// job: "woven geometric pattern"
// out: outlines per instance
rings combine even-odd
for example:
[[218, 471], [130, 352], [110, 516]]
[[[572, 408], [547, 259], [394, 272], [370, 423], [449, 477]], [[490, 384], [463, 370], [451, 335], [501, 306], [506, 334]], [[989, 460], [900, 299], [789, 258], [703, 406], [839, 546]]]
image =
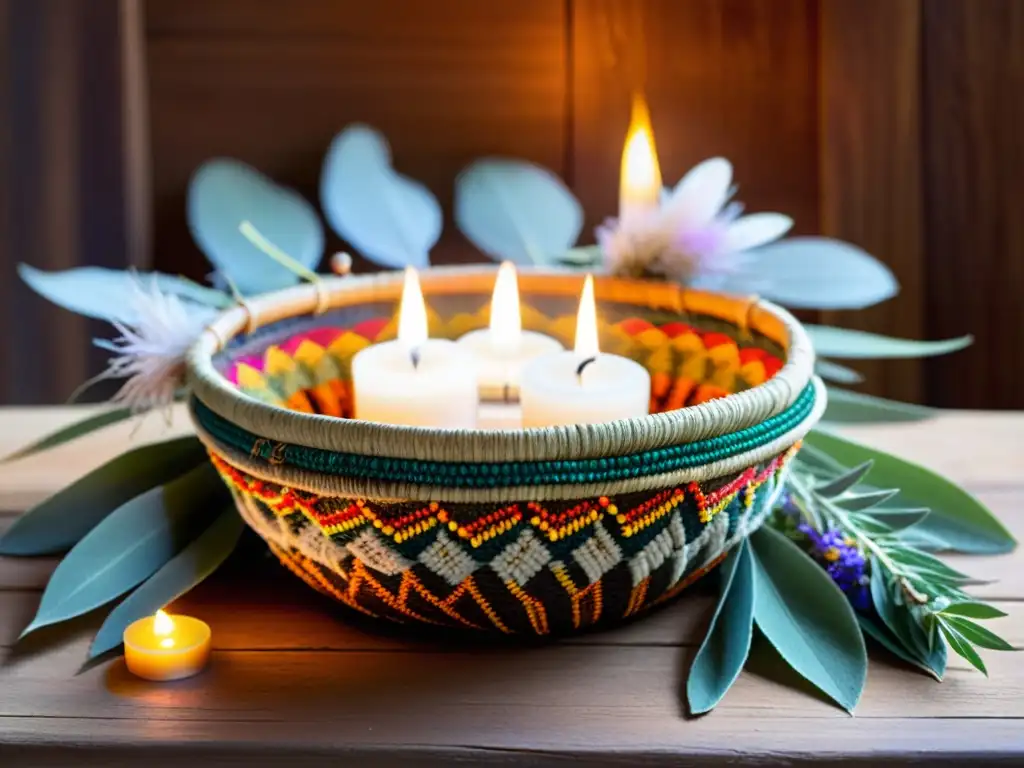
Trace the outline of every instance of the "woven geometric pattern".
[[774, 502], [787, 461], [796, 446], [782, 455], [716, 483], [692, 483], [668, 489], [561, 502], [523, 500], [499, 505], [397, 502], [321, 496], [255, 478], [211, 452], [213, 462], [230, 488], [246, 521], [264, 537], [284, 564], [315, 588], [360, 611], [384, 618], [511, 633], [555, 634], [620, 620], [673, 595], [715, 565], [734, 543], [758, 527]]

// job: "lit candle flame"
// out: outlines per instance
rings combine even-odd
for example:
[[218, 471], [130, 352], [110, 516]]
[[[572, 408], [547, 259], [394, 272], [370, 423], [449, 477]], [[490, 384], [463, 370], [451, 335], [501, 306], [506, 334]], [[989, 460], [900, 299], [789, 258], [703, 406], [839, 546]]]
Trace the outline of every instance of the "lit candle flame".
[[593, 278], [590, 274], [586, 276], [579, 305], [577, 320], [574, 351], [578, 361], [598, 357], [599, 351], [596, 312], [596, 305], [594, 295]]
[[174, 622], [168, 614], [161, 609], [156, 612], [153, 625], [153, 631], [155, 635], [162, 638], [159, 643], [162, 648], [171, 648], [174, 644], [174, 639], [168, 636], [174, 631]]
[[631, 120], [622, 157], [620, 183], [620, 218], [636, 210], [655, 209], [659, 204], [662, 187], [662, 180], [655, 147], [648, 109], [645, 100], [639, 95], [634, 98]]
[[419, 281], [418, 274], [414, 268], [408, 266], [405, 271], [404, 282], [398, 325], [397, 337], [399, 342], [407, 349], [415, 364], [419, 349], [426, 341], [428, 337], [427, 317], [425, 304]]
[[494, 346], [505, 351], [514, 351], [520, 346], [522, 334], [522, 326], [516, 269], [513, 263], [507, 261], [502, 263], [499, 269], [492, 296], [490, 323], [491, 340]]

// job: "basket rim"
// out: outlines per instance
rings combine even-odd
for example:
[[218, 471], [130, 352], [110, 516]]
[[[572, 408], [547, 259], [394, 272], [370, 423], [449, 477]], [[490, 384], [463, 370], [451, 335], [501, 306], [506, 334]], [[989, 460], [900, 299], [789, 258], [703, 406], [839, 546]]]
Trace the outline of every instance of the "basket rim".
[[[732, 297], [661, 283], [595, 275], [597, 299], [611, 301], [646, 300], [648, 306], [717, 317], [740, 327], [752, 328], [774, 338], [786, 348], [786, 361], [777, 373], [761, 385], [695, 406], [607, 423], [507, 430], [445, 429], [391, 425], [298, 412], [259, 401], [237, 389], [213, 367], [213, 358], [233, 337], [279, 320], [355, 304], [397, 300], [401, 290], [403, 272], [391, 271], [367, 275], [326, 278], [315, 284], [304, 284], [260, 296], [221, 313], [207, 327], [187, 354], [188, 384], [195, 397], [217, 415], [267, 439], [324, 450], [418, 460], [487, 462], [498, 461], [538, 461], [623, 455], [718, 436], [750, 427], [789, 408], [805, 389], [813, 377], [814, 350], [806, 331], [788, 311], [764, 299]], [[473, 265], [452, 267], [431, 267], [419, 273], [425, 294], [489, 292], [498, 265]], [[534, 293], [566, 293], [583, 282], [583, 273], [555, 269], [520, 267], [521, 282]]]

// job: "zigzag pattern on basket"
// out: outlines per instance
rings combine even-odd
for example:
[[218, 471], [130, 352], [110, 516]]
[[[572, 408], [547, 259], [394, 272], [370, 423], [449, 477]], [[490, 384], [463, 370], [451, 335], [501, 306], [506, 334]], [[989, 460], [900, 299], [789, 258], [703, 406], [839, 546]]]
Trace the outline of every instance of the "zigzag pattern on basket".
[[245, 520], [267, 540], [283, 563], [315, 588], [364, 613], [399, 621], [416, 620], [436, 624], [504, 632], [560, 633], [626, 617], [675, 594], [712, 567], [735, 542], [759, 526], [775, 499], [788, 458], [798, 447], [766, 463], [746, 469], [727, 482], [706, 488], [694, 483], [672, 489], [566, 502], [518, 502], [501, 505], [384, 502], [321, 496], [255, 478], [211, 452], [211, 459], [231, 489]]
[[[657, 325], [638, 317], [601, 325], [603, 350], [630, 357], [644, 365], [652, 374], [652, 413], [694, 405], [759, 385], [779, 371], [783, 361], [760, 347], [740, 343], [726, 333], [702, 330], [678, 321]], [[268, 347], [259, 354], [242, 356], [232, 362], [225, 372], [228, 379], [247, 395], [297, 411], [315, 412], [333, 416], [351, 416], [352, 401], [349, 368], [350, 359], [362, 348], [394, 336], [394, 320], [375, 318], [347, 327], [321, 327], [293, 334], [280, 343]], [[551, 319], [524, 306], [525, 327], [553, 335], [570, 347], [574, 332], [575, 316]], [[447, 322], [432, 316], [432, 334], [436, 337], [456, 338], [466, 331], [486, 325], [486, 314], [459, 314]]]

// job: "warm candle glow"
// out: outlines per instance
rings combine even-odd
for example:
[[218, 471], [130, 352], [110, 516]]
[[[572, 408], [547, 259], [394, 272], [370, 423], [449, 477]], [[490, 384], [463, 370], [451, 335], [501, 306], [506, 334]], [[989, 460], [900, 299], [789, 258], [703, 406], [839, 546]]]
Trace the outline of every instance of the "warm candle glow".
[[410, 353], [416, 350], [425, 343], [428, 337], [427, 318], [424, 300], [416, 270], [408, 266], [405, 271], [403, 290], [399, 315], [397, 336], [398, 340]]
[[499, 269], [492, 296], [490, 315], [490, 327], [492, 343], [499, 349], [505, 351], [512, 351], [518, 348], [522, 337], [522, 328], [516, 268], [511, 262], [506, 261], [502, 263]]
[[592, 275], [587, 275], [582, 292], [578, 311], [574, 352], [578, 359], [583, 360], [597, 356], [599, 352], [596, 312], [596, 305], [594, 295], [593, 279]]
[[662, 187], [662, 181], [647, 106], [642, 97], [638, 96], [634, 99], [631, 121], [622, 157], [620, 183], [620, 218], [637, 210], [653, 209], [659, 204]]
[[162, 636], [170, 635], [174, 629], [174, 623], [170, 616], [163, 610], [157, 610], [155, 615], [153, 629], [155, 635]]
[[125, 661], [130, 671], [144, 679], [155, 680], [175, 680], [193, 675], [201, 671], [208, 661], [211, 645], [211, 632], [208, 625], [196, 618], [180, 615], [172, 617], [162, 610], [158, 610], [155, 614], [132, 623], [124, 632]]

